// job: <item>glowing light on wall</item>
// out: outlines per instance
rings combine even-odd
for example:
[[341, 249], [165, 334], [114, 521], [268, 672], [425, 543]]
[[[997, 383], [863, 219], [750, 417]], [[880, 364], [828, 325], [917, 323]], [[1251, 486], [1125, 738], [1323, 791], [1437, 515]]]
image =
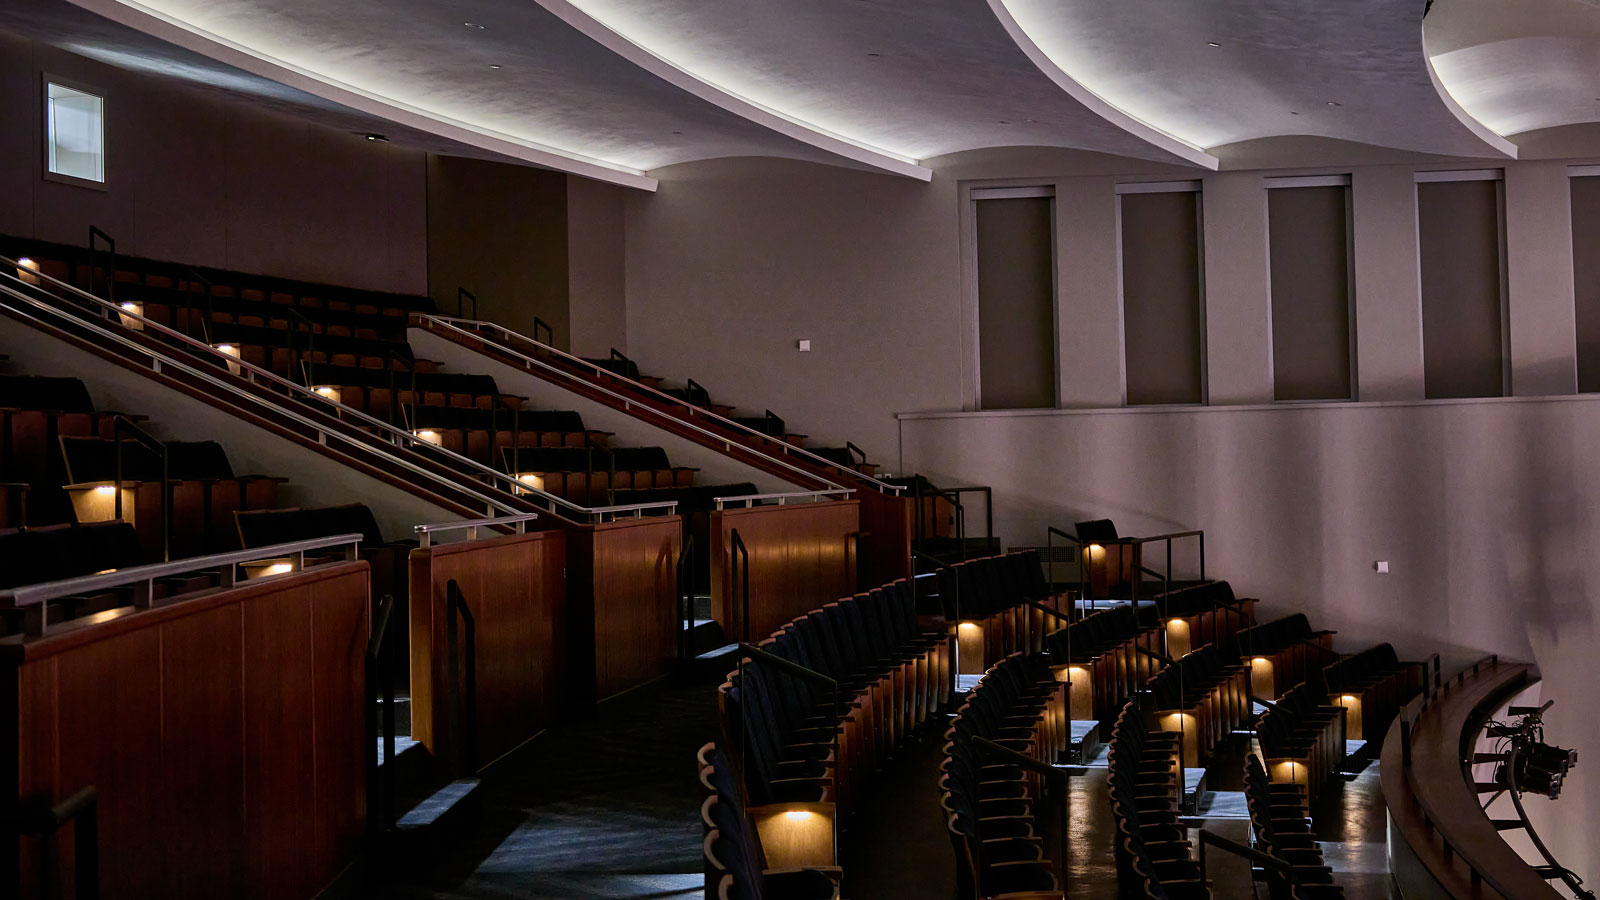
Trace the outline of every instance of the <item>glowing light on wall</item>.
[[119, 303], [119, 308], [124, 312], [119, 314], [120, 321], [123, 326], [132, 330], [142, 331], [144, 326], [140, 318], [144, 313], [144, 307], [141, 302], [133, 301]]

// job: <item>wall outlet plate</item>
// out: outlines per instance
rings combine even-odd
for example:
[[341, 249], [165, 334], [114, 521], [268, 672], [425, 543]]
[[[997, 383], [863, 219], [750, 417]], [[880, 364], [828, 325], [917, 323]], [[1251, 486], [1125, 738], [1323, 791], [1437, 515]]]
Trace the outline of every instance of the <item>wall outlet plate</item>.
[[1374, 568], [1377, 574], [1384, 575], [1389, 574], [1389, 561], [1385, 560], [1379, 560], [1374, 563]]
[[801, 339], [796, 342], [797, 351], [804, 352], [809, 352], [811, 349], [811, 341], [808, 339]]

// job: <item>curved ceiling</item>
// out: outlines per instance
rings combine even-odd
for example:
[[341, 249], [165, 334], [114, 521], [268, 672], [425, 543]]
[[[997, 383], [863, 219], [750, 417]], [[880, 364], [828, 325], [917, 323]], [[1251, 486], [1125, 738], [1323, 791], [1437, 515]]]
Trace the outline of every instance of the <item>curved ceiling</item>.
[[1189, 142], [1208, 148], [1275, 136], [1308, 135], [1421, 152], [1462, 156], [1515, 155], [1515, 147], [1459, 111], [1436, 87], [1421, 41], [1422, 0], [1351, 0], [1311, 5], [1299, 0], [1206, 0], [1178, 3], [1167, 0], [1121, 0], [1112, 8], [1100, 0], [991, 0], [1005, 5], [1017, 22], [1055, 65], [1122, 112]]
[[1600, 7], [1576, 0], [1451, 0], [1435, 3], [1426, 20], [1425, 43], [1441, 82], [1468, 113], [1501, 134], [1516, 135], [1548, 128], [1600, 122]]
[[767, 3], [755, 15], [748, 0], [569, 0], [594, 20], [696, 77], [823, 130], [916, 159], [994, 146], [1060, 146], [1168, 162], [1189, 162], [1215, 168], [1215, 159], [1134, 122], [1118, 122], [1063, 90], [1060, 83], [1038, 69], [989, 7], [969, 0], [812, 0], [802, 3]]
[[[290, 4], [262, 0], [72, 0], [79, 5], [224, 62], [342, 104], [539, 164], [632, 186], [654, 188], [646, 171], [689, 160], [729, 156], [778, 156], [857, 166], [863, 164], [788, 136], [700, 98], [642, 68], [576, 30], [535, 3], [470, 0], [442, 4], [428, 0], [390, 0], [382, 4], [340, 0]], [[906, 161], [886, 158], [887, 165], [904, 167]]]
[[1600, 15], [1571, 0], [1447, 0], [1431, 11], [1424, 48], [1421, 0], [1353, 0], [1311, 7], [1298, 0], [872, 0], [402, 0], [69, 0], [247, 79], [271, 79], [289, 91], [450, 144], [625, 185], [654, 189], [653, 171], [690, 160], [774, 155], [928, 180], [927, 160], [978, 150], [1014, 147], [1065, 148], [1190, 167], [1236, 166], [1254, 143], [1304, 140], [1452, 157], [1515, 157], [1504, 134], [1600, 119]]

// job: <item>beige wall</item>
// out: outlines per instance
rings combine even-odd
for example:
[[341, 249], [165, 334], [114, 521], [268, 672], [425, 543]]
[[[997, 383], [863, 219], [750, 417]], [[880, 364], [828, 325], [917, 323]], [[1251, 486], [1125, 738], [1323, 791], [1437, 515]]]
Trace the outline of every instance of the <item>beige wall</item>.
[[[1241, 594], [1262, 598], [1264, 615], [1303, 609], [1319, 627], [1337, 628], [1342, 650], [1389, 640], [1412, 656], [1443, 650], [1448, 667], [1492, 651], [1539, 664], [1546, 678], [1544, 697], [1557, 699], [1548, 738], [1590, 758], [1600, 755], [1600, 719], [1592, 715], [1591, 685], [1600, 677], [1600, 570], [1589, 564], [1600, 535], [1600, 459], [1588, 450], [1600, 436], [1600, 396], [1557, 399], [1218, 407], [1198, 410], [1061, 411], [1041, 414], [951, 414], [903, 421], [906, 465], [940, 481], [989, 484], [995, 490], [996, 527], [1009, 546], [1042, 546], [1046, 526], [1109, 515], [1124, 534], [1145, 534], [1200, 527], [1206, 530], [1208, 575], [1230, 579]], [[1600, 773], [1578, 768], [1561, 800], [1542, 811], [1563, 861], [1587, 875], [1600, 865], [1589, 824], [1600, 809]], [[1374, 574], [1376, 560], [1390, 561], [1391, 575]], [[1179, 551], [1180, 566], [1193, 572], [1189, 554]]]
[[[0, 32], [0, 234], [84, 246], [91, 224], [115, 237], [119, 253], [378, 290], [417, 294], [426, 291], [424, 154], [268, 112], [165, 80], [106, 66], [48, 45]], [[43, 180], [42, 73], [85, 83], [105, 91], [107, 120], [107, 190], [99, 190]]]
[[624, 249], [626, 189], [574, 176], [567, 176], [568, 256], [568, 297], [571, 352], [585, 357], [605, 357], [613, 347], [627, 354], [625, 256]]
[[[432, 155], [427, 159], [427, 292], [441, 313], [455, 316], [461, 287], [477, 297], [477, 315], [532, 337], [536, 316], [551, 326], [556, 346], [567, 347], [569, 322], [568, 280], [567, 175], [490, 161]], [[462, 315], [472, 316], [471, 302], [462, 303]]]
[[[810, 434], [815, 444], [842, 445], [847, 438], [864, 447], [873, 459], [892, 463], [897, 433], [892, 411], [945, 406], [959, 396], [959, 265], [954, 180], [938, 176], [932, 184], [783, 160], [739, 159], [675, 166], [656, 193], [630, 196], [627, 225], [627, 337], [630, 352], [646, 371], [680, 383], [689, 376], [707, 387], [714, 398], [758, 415], [768, 407], [784, 418], [792, 430]], [[810, 339], [811, 352], [796, 351], [797, 339]]]

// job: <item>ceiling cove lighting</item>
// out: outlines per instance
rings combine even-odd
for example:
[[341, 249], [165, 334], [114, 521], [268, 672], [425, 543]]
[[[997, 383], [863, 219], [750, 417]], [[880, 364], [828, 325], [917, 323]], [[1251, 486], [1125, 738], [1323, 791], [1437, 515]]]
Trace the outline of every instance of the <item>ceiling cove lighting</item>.
[[536, 0], [542, 8], [622, 58], [674, 86], [739, 117], [831, 153], [895, 174], [930, 182], [933, 171], [921, 165], [914, 153], [873, 145], [821, 123], [783, 111], [784, 98], [769, 97], [759, 100], [751, 95], [760, 92], [760, 84], [732, 85], [717, 82], [695, 71], [697, 67], [680, 47], [677, 52], [663, 46], [660, 37], [624, 29], [614, 17], [602, 19], [596, 4], [582, 0]]

